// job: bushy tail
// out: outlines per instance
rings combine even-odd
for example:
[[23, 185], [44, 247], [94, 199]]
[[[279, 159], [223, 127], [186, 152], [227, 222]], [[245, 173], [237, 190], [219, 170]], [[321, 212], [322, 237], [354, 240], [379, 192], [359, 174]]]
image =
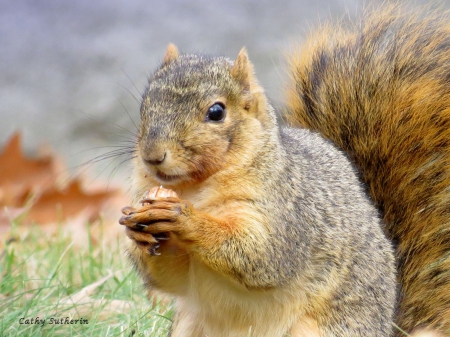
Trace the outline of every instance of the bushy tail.
[[358, 167], [372, 197], [383, 215], [388, 235], [396, 245], [401, 289], [397, 324], [408, 332], [419, 326], [431, 326], [450, 336], [450, 21], [448, 17], [434, 13], [409, 15], [400, 14], [401, 9], [391, 9], [381, 12], [375, 12], [365, 17], [358, 28], [326, 27], [311, 37], [303, 48], [289, 58], [291, 79], [287, 92], [287, 119], [293, 124], [315, 130], [344, 150]]

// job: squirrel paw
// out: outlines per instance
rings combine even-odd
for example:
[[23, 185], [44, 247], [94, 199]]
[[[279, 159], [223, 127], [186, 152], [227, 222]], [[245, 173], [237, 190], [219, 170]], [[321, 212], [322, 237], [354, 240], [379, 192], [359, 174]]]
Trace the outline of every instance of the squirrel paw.
[[168, 240], [168, 236], [163, 236], [162, 234], [158, 236], [154, 236], [151, 234], [143, 232], [139, 230], [135, 230], [128, 227], [126, 229], [126, 234], [129, 238], [135, 242], [135, 243], [140, 249], [153, 256], [162, 254], [158, 251], [160, 247], [160, 241]]
[[176, 197], [170, 197], [162, 199], [146, 199], [142, 207], [137, 208], [127, 207], [121, 210], [124, 215], [119, 221], [120, 224], [126, 226], [126, 232], [127, 236], [138, 244], [138, 246], [144, 246], [150, 255], [160, 255], [157, 251], [160, 247], [160, 241], [169, 240], [169, 233], [180, 234], [187, 227], [183, 225], [186, 221], [186, 216], [193, 207], [187, 202], [183, 201]]

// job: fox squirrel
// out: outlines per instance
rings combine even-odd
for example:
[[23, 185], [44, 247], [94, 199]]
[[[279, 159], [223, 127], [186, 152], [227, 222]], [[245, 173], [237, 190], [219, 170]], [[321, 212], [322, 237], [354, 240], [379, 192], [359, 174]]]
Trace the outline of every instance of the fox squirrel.
[[[405, 16], [390, 10], [367, 17], [359, 29], [325, 28], [311, 38], [304, 48], [290, 58], [291, 82], [287, 90], [286, 118], [297, 128], [279, 126], [274, 111], [257, 81], [244, 48], [234, 62], [224, 57], [180, 54], [174, 45], [169, 45], [161, 65], [151, 77], [141, 105], [141, 120], [132, 177], [136, 206], [124, 208], [120, 221], [130, 239], [129, 256], [148, 288], [152, 287], [174, 296], [176, 312], [171, 337], [270, 336], [357, 336], [376, 337], [400, 335], [393, 322], [408, 333], [425, 326], [448, 335], [450, 330], [450, 26], [445, 19]], [[152, 187], [164, 185], [161, 196]]]

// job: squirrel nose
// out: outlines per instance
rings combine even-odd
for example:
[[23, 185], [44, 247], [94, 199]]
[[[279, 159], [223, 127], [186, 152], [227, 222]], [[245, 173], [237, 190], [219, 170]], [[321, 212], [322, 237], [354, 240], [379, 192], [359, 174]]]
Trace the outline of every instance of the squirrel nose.
[[167, 152], [165, 148], [154, 144], [150, 147], [145, 146], [147, 147], [142, 148], [141, 153], [142, 160], [147, 164], [154, 165], [154, 166], [161, 165], [167, 157]]
[[148, 163], [155, 166], [162, 164], [166, 158], [166, 151], [162, 152], [147, 154], [144, 157], [143, 155], [143, 160]]

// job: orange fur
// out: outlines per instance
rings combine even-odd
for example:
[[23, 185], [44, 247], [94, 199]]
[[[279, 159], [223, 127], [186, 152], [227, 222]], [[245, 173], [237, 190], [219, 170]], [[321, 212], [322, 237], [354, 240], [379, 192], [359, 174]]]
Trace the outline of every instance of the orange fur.
[[337, 27], [326, 27], [312, 37], [302, 50], [290, 57], [291, 84], [287, 90], [288, 119], [293, 123], [317, 131], [346, 151], [359, 170], [373, 199], [383, 215], [388, 235], [396, 245], [401, 290], [397, 324], [408, 332], [420, 325], [428, 325], [446, 334], [450, 334], [450, 122], [450, 21], [448, 17], [429, 13], [424, 17], [400, 14], [401, 9], [391, 9], [366, 17], [359, 29], [348, 30]]
[[127, 227], [126, 232], [130, 240], [129, 255], [148, 287], [154, 287], [175, 297], [176, 314], [171, 337], [242, 337], [284, 337], [289, 333], [294, 337], [310, 336], [325, 337], [340, 335], [374, 337], [389, 336], [395, 300], [395, 274], [392, 247], [380, 228], [380, 219], [361, 187], [352, 166], [342, 153], [323, 139], [307, 131], [279, 128], [274, 111], [253, 75], [253, 69], [244, 48], [234, 62], [224, 58], [185, 54], [179, 56], [174, 47], [169, 47], [163, 64], [151, 77], [141, 108], [141, 119], [133, 178], [136, 201], [154, 187], [162, 184], [176, 193], [177, 197], [146, 199], [143, 205], [125, 208], [120, 223]]

